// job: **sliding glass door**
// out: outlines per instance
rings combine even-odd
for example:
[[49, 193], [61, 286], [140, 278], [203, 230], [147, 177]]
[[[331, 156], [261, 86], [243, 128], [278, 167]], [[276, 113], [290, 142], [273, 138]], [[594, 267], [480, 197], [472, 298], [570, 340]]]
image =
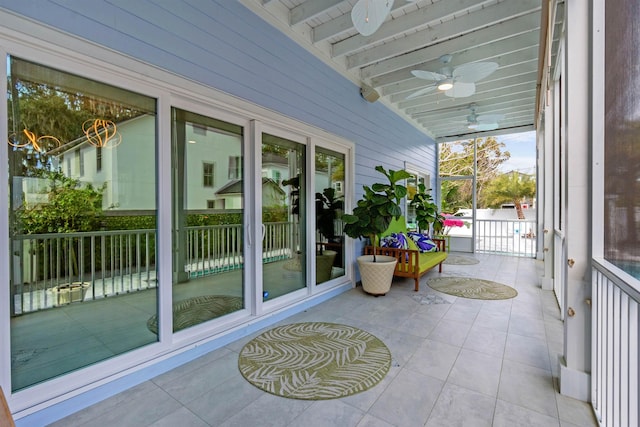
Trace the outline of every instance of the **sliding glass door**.
[[243, 130], [240, 126], [173, 107], [172, 143], [173, 231], [173, 331], [176, 332], [239, 310], [244, 307], [243, 207], [244, 203]]
[[16, 391], [158, 341], [157, 336], [146, 324], [157, 315], [156, 234], [156, 99], [93, 80], [9, 56], [7, 66], [9, 74], [7, 91], [8, 119], [9, 199], [10, 272], [11, 366], [12, 390]]
[[262, 133], [262, 168], [261, 172], [262, 198], [262, 250], [263, 294], [264, 300], [276, 298], [305, 288], [307, 279], [307, 233], [306, 229], [307, 203], [306, 145], [301, 143], [274, 135]]

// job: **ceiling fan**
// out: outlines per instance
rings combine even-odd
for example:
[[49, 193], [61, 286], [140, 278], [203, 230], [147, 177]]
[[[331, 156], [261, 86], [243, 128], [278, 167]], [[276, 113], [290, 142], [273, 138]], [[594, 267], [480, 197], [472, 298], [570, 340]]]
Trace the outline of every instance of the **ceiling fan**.
[[466, 97], [473, 95], [476, 89], [475, 82], [487, 77], [495, 71], [499, 65], [494, 62], [480, 62], [466, 63], [456, 67], [448, 67], [447, 64], [452, 60], [452, 55], [442, 55], [439, 59], [445, 66], [437, 72], [418, 70], [412, 70], [411, 73], [416, 77], [421, 79], [433, 81], [433, 83], [409, 95], [406, 99], [412, 99], [437, 89], [444, 92], [446, 96], [455, 98]]
[[476, 110], [477, 106], [474, 104], [469, 105], [470, 113], [467, 117], [467, 128], [474, 130], [481, 131], [485, 131], [497, 129], [499, 126], [498, 122], [504, 119], [506, 117], [502, 114], [487, 114], [477, 115]]
[[[351, 14], [352, 21], [357, 31], [364, 36], [369, 36], [376, 32], [385, 20], [389, 14], [395, 0], [359, 0], [352, 9]], [[408, 2], [415, 2], [418, 0], [405, 0]]]

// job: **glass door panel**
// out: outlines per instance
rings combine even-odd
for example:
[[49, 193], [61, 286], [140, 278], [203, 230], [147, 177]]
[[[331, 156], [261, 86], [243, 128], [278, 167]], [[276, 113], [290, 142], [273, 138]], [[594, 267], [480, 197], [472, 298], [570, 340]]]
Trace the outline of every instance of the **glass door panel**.
[[14, 391], [79, 369], [157, 341], [157, 336], [147, 325], [157, 314], [156, 237], [156, 99], [17, 58], [8, 57], [8, 120], [9, 198], [11, 261], [10, 285], [11, 341], [11, 378]]
[[262, 134], [262, 213], [263, 235], [262, 247], [263, 277], [263, 299], [272, 299], [306, 287], [307, 268], [306, 253], [306, 179], [305, 169], [306, 155], [306, 145], [269, 134]]
[[316, 285], [345, 274], [344, 245], [344, 237], [342, 223], [340, 219], [344, 209], [345, 156], [346, 155], [326, 149], [317, 146], [315, 158], [315, 191], [316, 217], [315, 221], [316, 229], [315, 237], [316, 247]]
[[243, 281], [243, 194], [243, 130], [240, 126], [179, 109], [173, 108], [172, 145], [173, 228], [174, 232], [173, 267], [173, 332], [178, 331], [244, 308]]

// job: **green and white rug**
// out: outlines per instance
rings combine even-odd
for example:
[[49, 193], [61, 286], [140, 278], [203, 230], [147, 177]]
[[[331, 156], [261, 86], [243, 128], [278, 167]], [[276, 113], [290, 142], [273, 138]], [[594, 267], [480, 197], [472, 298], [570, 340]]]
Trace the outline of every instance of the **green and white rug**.
[[427, 281], [428, 286], [440, 292], [459, 297], [474, 299], [489, 300], [493, 300], [508, 299], [516, 297], [518, 293], [514, 288], [493, 281], [481, 279], [464, 277], [440, 277], [436, 278], [432, 278]]
[[[173, 331], [175, 332], [204, 322], [241, 309], [243, 308], [243, 301], [241, 297], [222, 295], [206, 295], [189, 298], [184, 300], [178, 301], [173, 304]], [[152, 315], [147, 322], [147, 326], [150, 331], [157, 334], [158, 332], [158, 322], [157, 315]]]
[[241, 374], [253, 385], [272, 394], [289, 398], [309, 400], [318, 400], [340, 398], [364, 391], [378, 384], [389, 372], [391, 361], [391, 353], [383, 342], [366, 331], [348, 325], [320, 322], [309, 322], [280, 326], [263, 333], [246, 344], [240, 352], [238, 364]]
[[448, 254], [447, 259], [442, 264], [457, 265], [471, 265], [478, 264], [480, 261], [476, 258], [469, 256], [454, 254]]

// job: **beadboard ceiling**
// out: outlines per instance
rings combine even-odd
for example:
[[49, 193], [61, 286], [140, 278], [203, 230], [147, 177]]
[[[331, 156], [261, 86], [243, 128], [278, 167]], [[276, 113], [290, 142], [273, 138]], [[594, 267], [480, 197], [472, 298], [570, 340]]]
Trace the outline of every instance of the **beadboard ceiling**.
[[[474, 106], [476, 115], [503, 115], [498, 128], [487, 132], [491, 134], [513, 133], [534, 129], [536, 105], [536, 88], [539, 83], [542, 0], [423, 0], [415, 1], [395, 0], [389, 15], [379, 29], [369, 37], [359, 34], [351, 21], [351, 11], [357, 0], [240, 0], [243, 4], [359, 86], [369, 85], [381, 96], [376, 102], [381, 102], [434, 139], [441, 141], [467, 138], [480, 132], [469, 128], [470, 105]], [[475, 95], [453, 99], [437, 89], [412, 99], [406, 97], [433, 82], [413, 77], [412, 70], [440, 71], [443, 66], [442, 55], [451, 55], [448, 65], [451, 69], [466, 63], [481, 62], [496, 62], [498, 69], [477, 83]], [[562, 25], [562, 3], [554, 13], [556, 25]]]

